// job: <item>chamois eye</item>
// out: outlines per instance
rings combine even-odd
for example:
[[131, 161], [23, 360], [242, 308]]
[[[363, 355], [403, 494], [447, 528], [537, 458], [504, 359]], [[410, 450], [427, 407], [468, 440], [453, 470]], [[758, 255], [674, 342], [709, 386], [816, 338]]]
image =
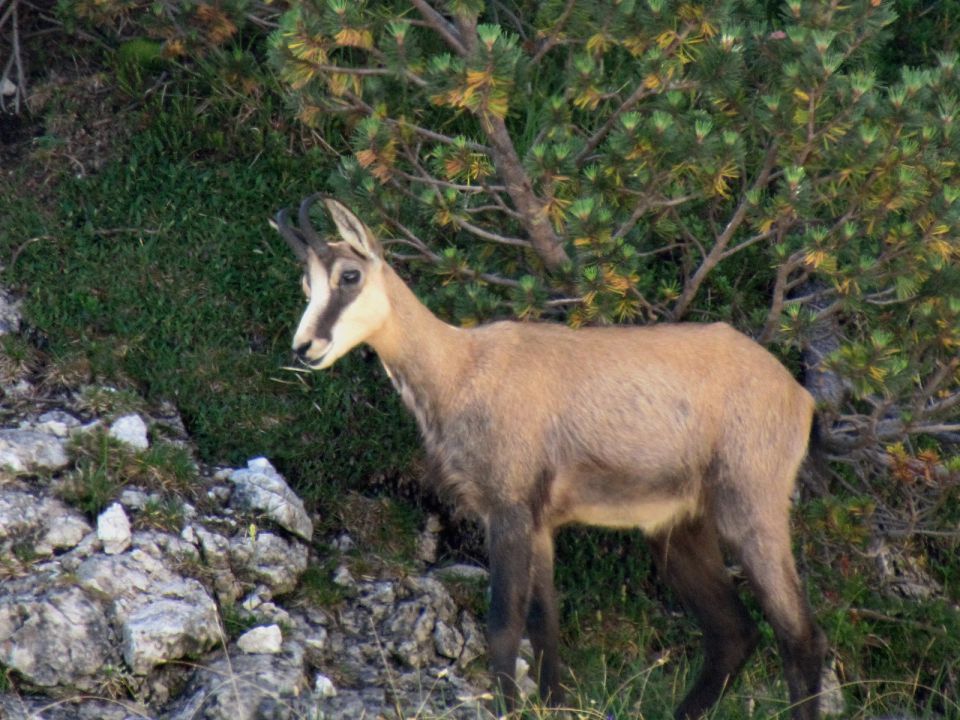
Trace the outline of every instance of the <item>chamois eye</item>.
[[356, 284], [360, 280], [361, 274], [359, 270], [352, 269], [350, 270], [346, 270], [340, 275], [341, 283], [348, 285]]

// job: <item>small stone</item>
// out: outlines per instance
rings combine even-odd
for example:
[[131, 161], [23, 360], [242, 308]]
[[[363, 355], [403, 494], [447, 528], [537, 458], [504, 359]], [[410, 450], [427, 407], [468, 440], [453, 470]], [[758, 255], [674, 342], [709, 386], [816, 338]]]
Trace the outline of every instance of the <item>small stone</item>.
[[355, 544], [351, 536], [344, 532], [333, 541], [332, 546], [338, 551], [342, 553], [346, 553], [354, 548]]
[[278, 595], [292, 591], [296, 586], [300, 575], [306, 570], [308, 562], [308, 549], [298, 542], [290, 542], [271, 532], [257, 532], [253, 538], [247, 534], [235, 536], [229, 543], [229, 551], [230, 566], [240, 579], [244, 579], [265, 585], [270, 595]]
[[18, 91], [18, 86], [7, 78], [3, 78], [0, 82], [0, 95], [7, 97], [15, 95]]
[[103, 544], [104, 552], [110, 556], [124, 552], [130, 546], [132, 538], [130, 522], [122, 506], [118, 503], [114, 503], [98, 516], [97, 523], [97, 536]]
[[109, 431], [109, 435], [115, 439], [139, 450], [143, 450], [149, 448], [149, 442], [147, 436], [147, 426], [141, 417], [136, 414], [130, 414], [119, 418], [111, 424]]
[[334, 697], [338, 694], [335, 686], [331, 679], [325, 675], [318, 673], [315, 678], [314, 689], [317, 696], [324, 698]]
[[180, 537], [182, 540], [192, 545], [197, 546], [201, 543], [193, 525], [187, 525], [181, 530]]
[[57, 550], [68, 549], [76, 547], [92, 529], [82, 516], [69, 511], [62, 514], [55, 522], [50, 524], [41, 542], [35, 547], [35, 551], [42, 554], [52, 553]]
[[218, 485], [211, 488], [207, 491], [207, 497], [212, 500], [219, 503], [226, 503], [229, 499], [231, 495], [231, 491], [229, 487], [221, 485]]
[[456, 628], [446, 624], [441, 620], [437, 620], [433, 632], [434, 648], [438, 655], [454, 660], [459, 659], [464, 647], [464, 639], [462, 635]]
[[120, 493], [119, 502], [124, 506], [134, 510], [142, 510], [150, 499], [147, 493], [138, 489], [132, 488], [126, 488]]
[[489, 574], [487, 570], [478, 566], [463, 564], [454, 564], [433, 570], [431, 574], [442, 580], [449, 581], [468, 581], [487, 582], [489, 578]]
[[145, 675], [158, 665], [209, 650], [219, 641], [219, 624], [216, 606], [197, 581], [183, 580], [168, 589], [159, 586], [157, 595], [151, 595], [149, 601], [134, 610], [122, 625], [123, 659], [135, 674]]
[[280, 652], [282, 645], [282, 635], [279, 625], [275, 625], [255, 627], [238, 637], [237, 644], [242, 651], [248, 654], [276, 654]]
[[821, 714], [830, 717], [842, 717], [848, 715], [846, 704], [836, 670], [835, 661], [831, 661], [830, 666], [824, 667], [821, 677], [821, 691], [819, 704]]
[[333, 578], [333, 583], [342, 587], [351, 587], [355, 586], [356, 582], [349, 570], [346, 566], [342, 565], [336, 569]]
[[249, 612], [253, 612], [262, 605], [264, 601], [260, 594], [260, 587], [256, 591], [244, 598], [241, 604], [243, 608]]

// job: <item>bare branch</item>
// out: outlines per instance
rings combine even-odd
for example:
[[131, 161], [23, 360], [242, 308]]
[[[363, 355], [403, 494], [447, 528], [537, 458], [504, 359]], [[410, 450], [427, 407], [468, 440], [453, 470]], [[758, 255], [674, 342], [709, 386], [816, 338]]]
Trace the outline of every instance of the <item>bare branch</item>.
[[424, 18], [432, 29], [435, 30], [458, 55], [463, 56], [467, 55], [467, 50], [457, 28], [450, 23], [425, 0], [410, 0]]
[[724, 251], [720, 257], [721, 261], [737, 253], [758, 242], [768, 239], [776, 232], [772, 229], [753, 236]]
[[530, 62], [531, 65], [537, 65], [546, 53], [561, 42], [561, 37], [562, 29], [572, 13], [576, 0], [567, 0], [564, 9], [554, 25], [550, 28], [548, 36], [543, 40]]
[[[721, 260], [733, 236], [745, 219], [749, 207], [748, 192], [744, 192], [739, 204], [722, 232], [716, 239], [713, 247], [692, 276], [686, 281], [684, 289], [671, 314], [671, 320], [675, 321], [681, 318], [685, 313], [706, 277]], [[776, 160], [777, 152], [776, 142], [771, 142], [767, 149], [764, 162], [750, 189], [757, 190], [763, 187], [767, 182]]]
[[[336, 73], [363, 76], [393, 76], [398, 73], [388, 68], [356, 67], [314, 64], [310, 67], [317, 72]], [[413, 72], [407, 71], [403, 71], [403, 76], [420, 87], [425, 87], [428, 83]]]
[[[388, 215], [384, 215], [386, 221], [398, 230], [405, 236], [406, 240], [395, 240], [391, 242], [400, 242], [416, 249], [421, 255], [425, 259], [436, 265], [440, 265], [443, 261], [441, 257], [429, 250], [426, 244], [414, 233], [401, 223]], [[463, 268], [459, 272], [468, 278], [482, 280], [490, 284], [513, 288], [520, 288], [520, 282], [494, 274], [478, 272], [469, 268]], [[408, 260], [415, 259], [408, 256], [397, 256], [397, 259]]]
[[691, 195], [685, 195], [678, 198], [667, 199], [663, 200], [650, 200], [646, 198], [637, 204], [629, 219], [622, 224], [613, 234], [613, 238], [616, 239], [623, 237], [632, 230], [643, 215], [650, 210], [668, 207], [675, 207], [695, 198], [697, 196]]
[[775, 335], [778, 323], [783, 310], [789, 275], [797, 268], [802, 260], [803, 254], [799, 250], [778, 267], [771, 303], [762, 332], [758, 338], [758, 342], [762, 344], [769, 343]]
[[[383, 121], [394, 127], [408, 129], [427, 139], [446, 144], [456, 144], [457, 139], [422, 127], [406, 121], [397, 120], [392, 118], [384, 118]], [[374, 114], [374, 108], [352, 93], [348, 92], [344, 95], [353, 103], [353, 107], [369, 115]], [[472, 150], [492, 155], [492, 148], [469, 140], [464, 142], [464, 146]]]
[[520, 215], [514, 210], [506, 206], [502, 202], [497, 204], [479, 206], [475, 207], [469, 207], [464, 209], [465, 212], [472, 215], [477, 214], [491, 212], [502, 212], [517, 220], [521, 219]]
[[453, 215], [453, 221], [461, 228], [483, 239], [500, 244], [530, 249], [532, 244], [526, 240], [503, 236], [483, 229]]

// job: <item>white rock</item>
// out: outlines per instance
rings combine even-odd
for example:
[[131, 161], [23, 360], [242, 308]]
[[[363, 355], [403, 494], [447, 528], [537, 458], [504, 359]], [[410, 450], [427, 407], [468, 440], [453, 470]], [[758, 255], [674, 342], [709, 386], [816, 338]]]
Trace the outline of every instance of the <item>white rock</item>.
[[13, 96], [17, 93], [18, 89], [17, 85], [15, 84], [7, 78], [3, 78], [0, 84], [0, 95], [7, 97]]
[[357, 584], [350, 571], [345, 565], [341, 565], [336, 570], [333, 577], [333, 582], [342, 587], [352, 587]]
[[49, 525], [45, 534], [40, 543], [35, 548], [35, 552], [43, 554], [51, 553], [59, 549], [69, 549], [77, 546], [92, 529], [84, 518], [75, 512], [65, 512], [54, 522]]
[[136, 449], [142, 450], [149, 447], [149, 442], [147, 438], [147, 426], [141, 417], [136, 414], [131, 414], [120, 417], [112, 423], [109, 429], [109, 435], [114, 438]]
[[[21, 323], [20, 303], [4, 292], [0, 288], [0, 335], [15, 333], [19, 331]], [[8, 80], [4, 79], [3, 86], [3, 95], [12, 94], [6, 92], [6, 87], [13, 87], [15, 92], [16, 87], [11, 84]]]
[[[266, 585], [271, 596], [290, 592], [294, 589], [301, 574], [307, 569], [308, 553], [306, 546], [296, 542], [290, 542], [273, 533], [259, 532], [252, 538], [248, 535], [239, 535], [231, 539], [228, 550], [230, 566], [238, 577]], [[262, 598], [265, 593], [259, 592]]]
[[[122, 627], [123, 651], [124, 660], [135, 674], [146, 675], [157, 665], [208, 650], [219, 641], [219, 625], [216, 605], [197, 582], [187, 579], [165, 591], [158, 587], [160, 596], [138, 607], [131, 613]], [[165, 597], [164, 594], [175, 594], [175, 597]]]
[[123, 552], [130, 546], [132, 538], [130, 522], [122, 506], [118, 503], [114, 503], [99, 515], [97, 521], [97, 535], [103, 544], [104, 552], [109, 555], [115, 555]]
[[23, 472], [41, 468], [57, 470], [65, 467], [69, 462], [63, 441], [52, 434], [23, 429], [1, 429], [0, 434], [0, 469], [5, 467], [15, 472]]
[[199, 538], [193, 526], [191, 525], [187, 525], [181, 530], [180, 537], [182, 540], [194, 546], [198, 546], [200, 542]]
[[126, 507], [136, 510], [142, 510], [150, 499], [147, 493], [141, 490], [133, 488], [126, 488], [120, 493], [119, 502]]
[[463, 564], [455, 564], [435, 569], [430, 574], [442, 580], [454, 582], [458, 581], [487, 582], [489, 578], [489, 574], [487, 570], [478, 566]]
[[317, 696], [324, 698], [334, 697], [338, 694], [335, 686], [331, 679], [325, 675], [318, 673], [315, 678], [314, 689]]
[[236, 486], [230, 502], [246, 510], [261, 512], [285, 529], [308, 541], [312, 538], [313, 524], [306, 512], [302, 501], [289, 487], [284, 479], [266, 458], [260, 457], [248, 461], [247, 468], [235, 470], [229, 476], [229, 480]]
[[241, 606], [250, 613], [259, 608], [264, 601], [259, 592], [255, 591], [242, 600]]
[[247, 654], [276, 654], [280, 652], [282, 644], [282, 634], [279, 625], [274, 625], [255, 627], [240, 636], [237, 641], [238, 647]]
[[827, 717], [843, 717], [848, 715], [846, 704], [835, 666], [835, 659], [828, 666], [823, 668], [821, 679], [820, 712]]

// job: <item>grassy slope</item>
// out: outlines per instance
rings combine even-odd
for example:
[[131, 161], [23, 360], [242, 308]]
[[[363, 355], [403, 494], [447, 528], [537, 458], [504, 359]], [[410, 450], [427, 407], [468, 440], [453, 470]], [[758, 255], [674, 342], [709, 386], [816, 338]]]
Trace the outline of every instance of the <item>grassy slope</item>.
[[[141, 387], [151, 398], [175, 401], [207, 461], [237, 463], [257, 454], [270, 455], [297, 483], [301, 492], [338, 516], [337, 499], [345, 487], [365, 488], [372, 479], [408, 474], [416, 446], [414, 429], [386, 384], [375, 359], [357, 352], [325, 374], [305, 377], [285, 370], [290, 335], [300, 309], [296, 267], [265, 221], [278, 208], [325, 184], [332, 162], [321, 154], [289, 152], [289, 134], [273, 130], [283, 112], [262, 101], [256, 107], [209, 92], [203, 81], [181, 76], [161, 95], [118, 119], [133, 128], [100, 171], [79, 179], [65, 173], [41, 195], [28, 192], [30, 163], [4, 178], [0, 194], [0, 258], [19, 257], [2, 280], [26, 293], [26, 316], [38, 330], [54, 369], [75, 367], [85, 357], [95, 380]], [[570, 530], [561, 534], [559, 582], [565, 598], [565, 654], [581, 685], [585, 707], [624, 718], [641, 702], [645, 718], [668, 717], [697, 663], [695, 630], [669, 597], [649, 578], [649, 561], [637, 535]], [[917, 685], [957, 686], [960, 627], [955, 612], [943, 603], [922, 604], [885, 600], [858, 573], [868, 562], [860, 556], [859, 539], [844, 534], [807, 508], [799, 516], [813, 598], [849, 679], [863, 681], [850, 690], [864, 717], [919, 699], [914, 712], [930, 708], [958, 716], [955, 705]], [[784, 708], [776, 652], [769, 631], [764, 646], [716, 718], [748, 717], [748, 697], [756, 698], [754, 717], [764, 717]], [[69, 146], [72, 138], [47, 135], [43, 142]], [[853, 608], [872, 608], [873, 618], [851, 612]]]
[[[225, 140], [222, 115], [198, 113], [197, 98], [182, 95], [131, 114], [122, 121], [143, 124], [98, 174], [61, 179], [43, 207], [23, 195], [3, 211], [13, 219], [0, 234], [0, 252], [10, 258], [26, 237], [42, 238], [24, 247], [7, 279], [26, 293], [28, 320], [42, 332], [54, 364], [68, 364], [78, 353], [91, 359], [93, 376], [114, 383], [135, 382], [152, 398], [171, 398], [181, 410], [206, 460], [236, 463], [256, 454], [267, 454], [304, 481], [305, 492], [333, 479], [354, 483], [375, 473], [394, 474], [406, 464], [415, 434], [392, 395], [382, 392], [384, 381], [375, 361], [358, 355], [327, 376], [303, 376], [282, 368], [289, 359], [289, 338], [301, 307], [297, 268], [284, 245], [266, 223], [279, 207], [322, 185], [330, 163], [316, 154], [292, 155], [283, 145], [283, 138], [269, 129], [247, 125]], [[373, 445], [364, 440], [374, 428], [381, 441]]]

